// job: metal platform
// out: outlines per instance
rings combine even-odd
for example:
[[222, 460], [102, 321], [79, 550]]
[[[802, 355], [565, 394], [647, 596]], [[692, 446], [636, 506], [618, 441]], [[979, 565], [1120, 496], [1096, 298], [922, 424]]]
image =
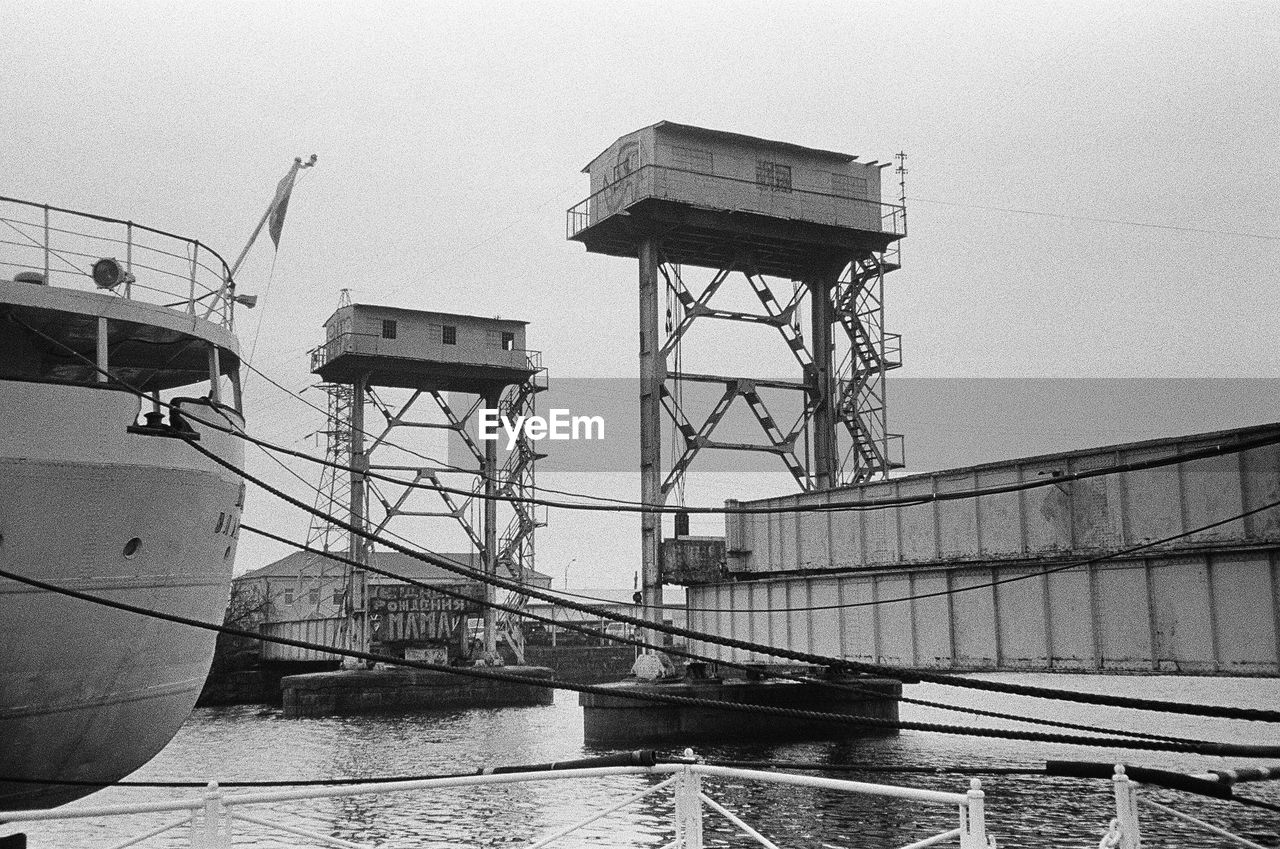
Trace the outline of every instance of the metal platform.
[[540, 352], [524, 350], [501, 351], [503, 362], [479, 362], [447, 361], [386, 354], [387, 342], [377, 335], [349, 333], [337, 337], [312, 351], [312, 372], [318, 375], [327, 383], [354, 383], [360, 375], [367, 375], [368, 385], [428, 391], [454, 391], [481, 394], [507, 386], [522, 383], [540, 371]]
[[[567, 238], [583, 243], [590, 252], [638, 259], [640, 246], [645, 239], [661, 236], [665, 258], [672, 263], [718, 269], [728, 268], [799, 280], [851, 261], [854, 256], [883, 252], [906, 234], [905, 213], [900, 206], [799, 190], [790, 193], [825, 209], [820, 219], [787, 216], [788, 209], [760, 203], [755, 211], [747, 208], [730, 211], [692, 204], [679, 198], [687, 189], [677, 192], [666, 184], [676, 175], [689, 176], [683, 172], [659, 166], [644, 166], [632, 175], [634, 186], [608, 186], [570, 209], [567, 215]], [[698, 182], [740, 184], [744, 181], [719, 176], [697, 175]], [[623, 200], [610, 200], [609, 194], [622, 192]]]

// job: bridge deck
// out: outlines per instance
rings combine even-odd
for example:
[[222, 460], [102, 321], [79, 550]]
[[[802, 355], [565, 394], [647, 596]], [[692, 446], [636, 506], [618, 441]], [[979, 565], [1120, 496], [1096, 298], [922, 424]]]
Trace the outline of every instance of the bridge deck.
[[[834, 492], [809, 493], [752, 504], [803, 505], [969, 490], [1067, 476], [1080, 471], [1171, 457], [1220, 446], [1257, 445], [1248, 450], [1010, 492], [877, 510], [737, 515], [727, 518], [727, 565], [735, 580], [698, 583], [688, 588], [690, 629], [862, 661], [929, 668], [1055, 670], [1280, 676], [1280, 507], [1266, 507], [1280, 500], [1280, 443], [1280, 424], [1237, 430], [1129, 444], [906, 477]], [[696, 651], [736, 661], [767, 661], [707, 644]], [[1178, 539], [1124, 555], [1130, 549], [1185, 534]]]

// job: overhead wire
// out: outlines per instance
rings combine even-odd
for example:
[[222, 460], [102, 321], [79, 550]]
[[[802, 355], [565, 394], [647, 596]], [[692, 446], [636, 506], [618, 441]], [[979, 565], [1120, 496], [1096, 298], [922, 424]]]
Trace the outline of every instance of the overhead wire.
[[[613, 505], [566, 502], [532, 497], [495, 494], [492, 499], [503, 502], [531, 504], [553, 508], [600, 512], [657, 513], [682, 513], [713, 515], [756, 515], [836, 512], [885, 509], [1008, 494], [1121, 473], [1146, 470], [1237, 453], [1280, 443], [1279, 433], [1245, 440], [1232, 444], [1219, 444], [1144, 460], [1119, 463], [1012, 483], [961, 490], [843, 501], [838, 501], [828, 492], [828, 501], [788, 505], [730, 506], [675, 506], [634, 502]], [[470, 490], [433, 483], [422, 483], [363, 469], [358, 470], [362, 475], [408, 488], [446, 492], [470, 497]], [[273, 444], [244, 433], [243, 438], [267, 448], [318, 464], [349, 472], [357, 471], [352, 466]], [[475, 471], [453, 467], [470, 474]]]
[[1119, 219], [994, 206], [912, 197], [912, 202], [1031, 216], [1116, 225], [1121, 225], [1177, 232], [1195, 233], [1222, 236], [1232, 236], [1269, 241], [1280, 241], [1280, 235], [1267, 234], [1163, 224], [1125, 219]]
[[[442, 470], [475, 476], [482, 479], [487, 478], [481, 470], [459, 466], [394, 442], [385, 441], [388, 446], [438, 466]], [[530, 488], [538, 491], [602, 502], [629, 505], [640, 505], [636, 501], [593, 494], [568, 491], [533, 484]], [[333, 418], [331, 413], [306, 399], [276, 381], [247, 362], [245, 366], [283, 392], [323, 415], [328, 419]], [[365, 437], [375, 436], [365, 429], [362, 433]], [[402, 480], [391, 478], [389, 482], [408, 483]], [[462, 494], [458, 491], [450, 494]]]
[[[531, 489], [615, 504], [618, 508], [611, 510], [608, 504], [585, 504], [519, 496], [495, 495], [496, 500], [512, 503], [524, 503], [551, 508], [603, 512], [726, 515], [757, 515], [872, 510], [1014, 493], [1038, 488], [1125, 472], [1140, 471], [1236, 453], [1280, 443], [1280, 433], [1229, 445], [1217, 445], [1142, 461], [1114, 464], [1075, 472], [1041, 476], [1036, 479], [1009, 484], [955, 491], [923, 493], [916, 495], [789, 505], [725, 506], [697, 506], [654, 504], [536, 486]], [[409, 488], [439, 491], [470, 497], [472, 491], [437, 483], [410, 481], [364, 469], [365, 476]], [[480, 471], [450, 465], [430, 456], [387, 442], [394, 448], [458, 472], [485, 477]], [[272, 450], [279, 450], [312, 462], [332, 466], [344, 471], [353, 471], [352, 467], [276, 445]], [[277, 387], [329, 417], [329, 413], [276, 383]]]
[[[931, 598], [988, 588], [1109, 560], [1146, 550], [1219, 527], [1280, 506], [1279, 501], [1256, 507], [1242, 513], [1154, 541], [1147, 542], [1085, 560], [1078, 560], [992, 581], [925, 593], [912, 594], [888, 599], [784, 608], [789, 611], [816, 611], [858, 608]], [[1179, 462], [1237, 452], [1280, 442], [1280, 434], [1255, 440], [1246, 440], [1234, 446], [1217, 445], [1208, 449], [1172, 455]], [[308, 454], [279, 446], [273, 446], [246, 434], [238, 434], [251, 443], [282, 453], [341, 469], [351, 471], [351, 467], [318, 458]], [[868, 566], [838, 570], [824, 570], [824, 574], [852, 574], [883, 571], [883, 566]], [[1171, 465], [1170, 458], [1159, 458], [1136, 464], [1120, 464], [1103, 469], [1126, 467], [1122, 471], [1131, 471], [1128, 466]], [[733, 612], [734, 608], [688, 607], [691, 612]], [[1053, 483], [1074, 478], [1071, 474], [1048, 479]], [[484, 499], [483, 494], [457, 490], [471, 498]], [[1093, 469], [1077, 474], [1093, 477], [1099, 470]], [[387, 478], [368, 471], [367, 476], [383, 479]], [[437, 490], [436, 486], [420, 485], [422, 489]], [[392, 479], [392, 481], [411, 486], [409, 482]], [[772, 572], [768, 577], [783, 577]], [[949, 495], [961, 495], [966, 493], [945, 493]], [[756, 580], [764, 576], [752, 575]]]
[[[253, 341], [251, 345], [248, 358], [242, 362], [250, 366], [251, 371], [257, 373], [257, 369], [252, 369], [250, 365], [254, 359], [262, 328], [265, 321], [265, 302], [270, 290], [274, 277], [279, 253], [273, 255], [266, 285], [261, 297], [262, 301], [263, 313], [259, 315], [255, 330]], [[247, 377], [245, 383], [246, 388], [248, 382]]]
[[[999, 580], [929, 593], [843, 604], [796, 607], [786, 607], [786, 611], [816, 611], [880, 605], [953, 594], [967, 591], [987, 588], [1104, 561], [1154, 547], [1243, 519], [1250, 515], [1280, 506], [1280, 501], [1258, 507], [1239, 515], [1231, 517], [1169, 537], [1141, 544], [1130, 548], [1082, 561], [1076, 561]], [[599, 601], [617, 603], [612, 600], [559, 591], [552, 591], [555, 596], [571, 596]], [[735, 608], [711, 608], [685, 607], [686, 610], [701, 612], [735, 612]], [[315, 492], [320, 491], [291, 469], [292, 474]], [[881, 571], [881, 567], [868, 567], [858, 570], [844, 570], [848, 572], [867, 571]], [[463, 568], [469, 568], [463, 564], [450, 560], [453, 565]], [[258, 444], [262, 442], [246, 435], [251, 443]], [[284, 449], [281, 453], [298, 454], [302, 453]], [[194, 420], [211, 425], [195, 416], [189, 416]], [[755, 612], [768, 612], [774, 609], [759, 609]], [[407, 543], [412, 544], [409, 540], [399, 537]], [[444, 556], [427, 552], [438, 557]]]

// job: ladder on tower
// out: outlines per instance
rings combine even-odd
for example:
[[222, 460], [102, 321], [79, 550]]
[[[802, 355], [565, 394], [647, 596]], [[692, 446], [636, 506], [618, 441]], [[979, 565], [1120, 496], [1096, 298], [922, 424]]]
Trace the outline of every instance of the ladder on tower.
[[890, 453], [889, 443], [902, 439], [900, 435], [887, 433], [883, 384], [885, 372], [900, 366], [900, 335], [883, 332], [881, 311], [883, 275], [898, 265], [886, 262], [883, 254], [867, 253], [852, 261], [848, 277], [834, 291], [835, 312], [848, 337], [850, 346], [836, 371], [839, 388], [837, 414], [852, 438], [851, 452], [857, 457], [851, 482], [859, 483], [887, 475], [893, 469], [902, 467], [904, 463]]
[[[509, 502], [514, 514], [499, 539], [496, 565], [500, 575], [521, 585], [526, 583], [533, 572], [533, 536], [537, 528], [546, 525], [545, 521], [539, 522], [533, 505], [517, 500]], [[518, 499], [531, 494], [533, 471], [537, 460], [546, 456], [534, 450], [532, 441], [522, 433], [513, 450], [509, 452], [498, 474], [499, 494], [507, 498]], [[510, 609], [499, 611], [495, 624], [499, 638], [510, 648], [518, 663], [525, 663], [525, 641], [519, 613], [528, 603], [528, 594], [513, 590], [508, 592], [503, 604]], [[499, 414], [504, 419], [512, 421], [532, 413], [535, 395], [547, 388], [534, 375], [528, 381], [511, 387], [503, 395], [499, 403]]]

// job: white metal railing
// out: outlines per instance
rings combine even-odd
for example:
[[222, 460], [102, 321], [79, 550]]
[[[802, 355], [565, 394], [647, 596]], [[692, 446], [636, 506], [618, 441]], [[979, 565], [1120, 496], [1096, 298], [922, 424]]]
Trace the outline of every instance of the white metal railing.
[[[311, 369], [316, 371], [344, 354], [371, 356], [394, 356], [412, 359], [443, 359], [461, 364], [484, 365], [500, 365], [523, 369], [542, 370], [542, 351], [530, 349], [503, 347], [496, 345], [485, 346], [479, 349], [467, 348], [456, 349], [452, 346], [441, 345], [424, 349], [409, 347], [395, 339], [387, 339], [377, 334], [369, 333], [343, 332], [333, 337], [310, 351]], [[476, 350], [482, 350], [486, 360], [476, 364], [465, 358], [475, 355]]]
[[783, 189], [753, 180], [647, 163], [607, 185], [567, 210], [566, 235], [570, 239], [641, 200], [650, 198], [696, 204], [712, 208], [751, 212], [785, 218], [811, 221], [901, 236], [906, 236], [905, 207], [869, 199], [796, 187]]
[[1219, 827], [1150, 799], [1140, 797], [1137, 792], [1140, 784], [1128, 778], [1124, 765], [1116, 765], [1113, 780], [1116, 815], [1111, 821], [1107, 832], [1098, 844], [1099, 849], [1141, 849], [1142, 841], [1139, 817], [1139, 804], [1144, 805], [1195, 826], [1203, 831], [1217, 835], [1236, 845], [1258, 849], [1267, 849], [1263, 845], [1239, 836]]
[[11, 278], [22, 272], [35, 273], [43, 284], [68, 288], [96, 289], [91, 269], [101, 259], [114, 259], [126, 273], [114, 293], [120, 297], [166, 306], [231, 328], [235, 296], [229, 268], [220, 255], [198, 241], [133, 222], [0, 196], [0, 278]]
[[777, 848], [773, 842], [703, 790], [703, 777], [756, 781], [896, 799], [905, 802], [952, 806], [957, 812], [956, 827], [905, 844], [899, 849], [921, 849], [958, 839], [960, 849], [995, 849], [995, 841], [986, 834], [983, 791], [977, 778], [963, 794], [800, 775], [712, 766], [700, 763], [688, 749], [683, 760], [647, 766], [611, 766], [529, 772], [514, 772], [368, 784], [352, 787], [321, 787], [228, 794], [212, 782], [199, 797], [181, 800], [37, 811], [0, 812], [0, 823], [23, 823], [181, 812], [181, 816], [114, 845], [113, 849], [124, 849], [185, 826], [192, 849], [228, 849], [235, 845], [234, 824], [247, 823], [330, 846], [348, 849], [370, 849], [370, 845], [353, 842], [247, 813], [251, 806], [285, 802], [530, 782], [636, 775], [664, 777], [658, 783], [530, 843], [528, 849], [540, 849], [648, 797], [670, 790], [673, 797], [672, 838], [662, 849], [703, 849], [703, 818], [706, 810], [713, 811], [761, 846]]

